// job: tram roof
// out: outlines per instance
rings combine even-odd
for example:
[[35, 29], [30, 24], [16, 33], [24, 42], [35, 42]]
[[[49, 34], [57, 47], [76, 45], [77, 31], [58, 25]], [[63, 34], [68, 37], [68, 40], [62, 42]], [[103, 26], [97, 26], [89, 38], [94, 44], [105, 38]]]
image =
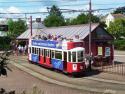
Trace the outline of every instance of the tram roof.
[[[75, 25], [67, 26], [53, 27], [49, 28], [37, 29], [33, 29], [32, 32], [33, 36], [38, 35], [49, 35], [47, 34], [58, 35], [56, 36], [61, 35], [64, 37], [65, 37], [69, 39], [72, 39], [75, 35], [79, 35], [80, 40], [81, 39], [84, 39], [89, 33], [89, 24], [83, 24], [81, 25]], [[16, 38], [19, 39], [29, 39], [30, 37], [30, 29], [29, 29], [23, 33], [18, 37]], [[96, 24], [92, 24], [91, 28], [91, 32], [95, 30], [99, 25], [97, 22]]]

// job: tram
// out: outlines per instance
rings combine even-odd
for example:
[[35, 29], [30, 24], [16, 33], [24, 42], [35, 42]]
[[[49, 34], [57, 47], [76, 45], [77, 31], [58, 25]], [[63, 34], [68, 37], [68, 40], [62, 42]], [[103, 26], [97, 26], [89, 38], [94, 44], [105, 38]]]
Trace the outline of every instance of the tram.
[[79, 41], [70, 41], [64, 40], [60, 42], [60, 41], [55, 40], [51, 40], [35, 39], [31, 39], [29, 40], [28, 55], [29, 55], [28, 57], [29, 61], [40, 65], [48, 68], [53, 68], [61, 71], [67, 73], [71, 74], [75, 74], [80, 73], [85, 71], [86, 67], [84, 59], [85, 58], [84, 54], [85, 56], [85, 50], [83, 46], [83, 42]]

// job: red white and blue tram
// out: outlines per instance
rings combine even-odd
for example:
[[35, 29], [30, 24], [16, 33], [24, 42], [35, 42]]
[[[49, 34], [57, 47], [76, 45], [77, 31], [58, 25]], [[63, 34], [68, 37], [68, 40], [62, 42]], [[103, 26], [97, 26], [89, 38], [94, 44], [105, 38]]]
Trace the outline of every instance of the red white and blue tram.
[[29, 61], [33, 62], [46, 67], [52, 68], [63, 71], [64, 72], [72, 74], [75, 73], [79, 73], [84, 72], [86, 68], [84, 58], [85, 58], [84, 53], [85, 55], [85, 49], [83, 47], [83, 42], [79, 42], [67, 41], [65, 40], [60, 43], [58, 41], [52, 40], [33, 39], [30, 39], [29, 42], [29, 51], [28, 49], [29, 57]]

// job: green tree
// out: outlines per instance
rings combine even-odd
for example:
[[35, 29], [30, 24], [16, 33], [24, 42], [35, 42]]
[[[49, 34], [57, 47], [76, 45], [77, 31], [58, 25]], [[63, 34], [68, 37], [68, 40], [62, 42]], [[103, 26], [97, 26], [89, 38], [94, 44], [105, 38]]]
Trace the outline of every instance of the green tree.
[[[79, 24], [85, 24], [89, 22], [89, 14], [86, 14], [82, 13], [80, 14], [75, 18], [70, 20], [70, 22], [68, 19], [68, 24], [74, 25]], [[91, 15], [91, 21], [94, 23], [96, 23], [100, 21], [99, 17], [95, 16], [96, 15]]]
[[113, 22], [111, 22], [107, 30], [110, 32], [108, 33], [111, 33], [115, 38], [116, 39], [120, 39], [121, 37], [125, 37], [125, 19], [117, 19]]
[[75, 24], [73, 25], [78, 24], [83, 24], [88, 23], [88, 16], [83, 13], [82, 13], [75, 18], [76, 19], [71, 20], [71, 24]]
[[125, 5], [124, 7], [120, 7], [115, 10], [114, 10], [113, 14], [118, 14], [119, 13], [124, 14], [125, 12]]
[[61, 12], [57, 6], [53, 5], [50, 10], [49, 14], [44, 20], [44, 22], [45, 26], [49, 27], [58, 26], [64, 26], [65, 24], [65, 20]]
[[24, 20], [18, 19], [17, 21], [13, 21], [11, 18], [8, 22], [8, 31], [7, 35], [13, 39], [14, 37], [14, 39], [18, 36], [25, 31], [26, 31], [27, 27], [26, 22]]

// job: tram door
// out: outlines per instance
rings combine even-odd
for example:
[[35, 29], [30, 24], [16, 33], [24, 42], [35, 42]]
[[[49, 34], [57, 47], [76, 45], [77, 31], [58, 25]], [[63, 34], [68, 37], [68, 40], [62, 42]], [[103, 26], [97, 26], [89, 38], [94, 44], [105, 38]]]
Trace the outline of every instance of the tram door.
[[46, 63], [46, 59], [47, 51], [48, 50], [44, 49], [44, 63]]
[[50, 65], [50, 50], [48, 48], [46, 51], [46, 64], [49, 65]]
[[68, 70], [67, 69], [67, 52], [63, 52], [64, 57], [64, 61], [63, 65], [64, 67], [64, 71]]
[[44, 62], [44, 49], [40, 49], [40, 64], [43, 64]]

